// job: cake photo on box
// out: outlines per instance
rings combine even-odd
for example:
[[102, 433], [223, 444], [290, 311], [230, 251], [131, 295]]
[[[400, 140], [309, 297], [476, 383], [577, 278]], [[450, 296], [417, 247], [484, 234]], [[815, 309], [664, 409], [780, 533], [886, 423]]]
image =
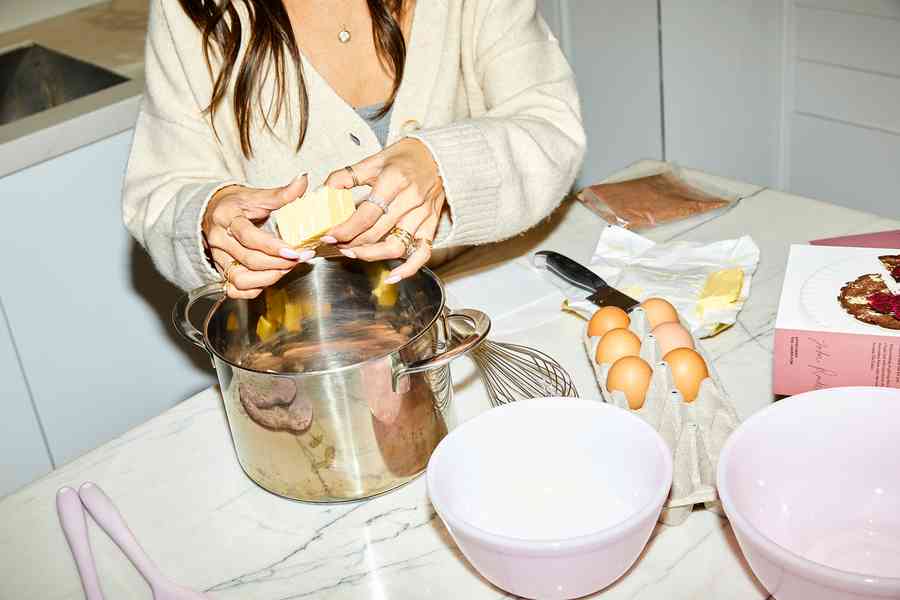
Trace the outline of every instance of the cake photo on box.
[[[870, 273], [861, 276], [843, 286], [837, 299], [844, 310], [856, 319], [862, 322], [888, 329], [900, 330], [900, 294], [894, 294], [886, 282], [882, 274]], [[884, 267], [886, 273], [896, 281], [900, 279], [900, 255], [887, 255], [877, 257]]]

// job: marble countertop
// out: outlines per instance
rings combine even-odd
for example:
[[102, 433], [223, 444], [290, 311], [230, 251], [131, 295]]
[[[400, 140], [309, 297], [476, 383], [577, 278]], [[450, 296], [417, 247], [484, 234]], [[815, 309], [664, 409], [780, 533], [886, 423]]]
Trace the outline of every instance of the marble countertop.
[[[244, 476], [236, 462], [217, 388], [212, 388], [0, 501], [0, 598], [81, 599], [77, 574], [56, 517], [54, 502], [57, 488], [91, 480], [101, 484], [118, 505], [146, 550], [169, 576], [214, 598], [286, 599], [290, 598], [399, 600], [428, 598], [485, 599], [510, 597], [481, 578], [462, 557], [428, 501], [423, 478], [371, 501], [334, 505], [308, 505], [284, 500], [260, 489]], [[751, 197], [727, 214], [678, 236], [682, 240], [711, 241], [751, 234], [762, 254], [750, 297], [735, 326], [704, 343], [743, 418], [770, 403], [773, 325], [789, 245], [815, 238], [898, 228], [900, 223], [812, 200], [688, 171], [689, 175]], [[762, 599], [768, 596], [747, 567], [726, 519], [699, 509], [680, 527], [659, 526], [632, 570], [596, 597], [607, 599], [686, 599], [695, 598]], [[514, 240], [465, 254], [444, 275], [457, 302], [478, 307], [477, 286], [453, 286], [475, 272], [474, 281], [488, 281], [491, 272], [537, 248], [553, 248], [586, 262], [602, 224], [577, 203], [568, 203], [544, 226]], [[570, 371], [583, 397], [600, 398], [580, 342], [583, 321], [558, 311], [550, 318], [532, 318], [544, 303], [558, 307], [561, 296], [549, 295], [510, 316], [494, 313], [499, 339], [532, 345], [558, 358]], [[105, 535], [90, 522], [92, 542], [104, 589], [109, 598], [151, 598], [147, 585]], [[457, 419], [461, 422], [489, 407], [470, 361], [460, 359], [453, 367]], [[673, 233], [659, 228], [648, 237], [665, 240]]]
[[123, 0], [109, 0], [0, 34], [0, 53], [34, 43], [107, 69], [128, 78], [128, 81], [13, 122], [0, 126], [0, 177], [31, 166], [128, 129], [134, 126], [144, 85], [143, 65], [145, 36], [148, 17], [148, 3]]

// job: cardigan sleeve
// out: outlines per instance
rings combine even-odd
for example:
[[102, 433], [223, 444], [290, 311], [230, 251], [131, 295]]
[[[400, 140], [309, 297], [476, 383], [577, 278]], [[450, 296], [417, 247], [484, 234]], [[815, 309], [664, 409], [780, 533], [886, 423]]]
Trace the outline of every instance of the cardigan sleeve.
[[557, 206], [568, 192], [581, 165], [585, 150], [585, 138], [574, 76], [557, 42], [539, 15], [534, 0], [483, 0], [477, 4], [473, 31], [463, 31], [463, 70], [466, 71], [467, 47], [471, 45], [471, 73], [465, 75], [480, 87], [486, 110], [484, 114], [443, 127], [423, 130], [409, 136], [421, 140], [431, 151], [442, 177], [452, 224], [442, 224], [436, 242], [440, 246], [473, 245], [509, 238], [537, 224]]
[[[158, 270], [168, 279], [183, 289], [190, 289], [221, 278], [206, 257], [201, 230], [201, 220], [209, 200], [218, 190], [238, 182], [229, 172], [212, 127], [188, 81], [182, 60], [204, 60], [199, 47], [186, 50], [177, 46], [172, 27], [194, 27], [185, 14], [173, 24], [165, 14], [165, 0], [154, 0], [151, 7], [145, 55], [146, 88], [137, 120], [123, 189], [122, 206], [124, 222], [131, 234], [149, 253]], [[200, 38], [198, 33], [187, 39]]]

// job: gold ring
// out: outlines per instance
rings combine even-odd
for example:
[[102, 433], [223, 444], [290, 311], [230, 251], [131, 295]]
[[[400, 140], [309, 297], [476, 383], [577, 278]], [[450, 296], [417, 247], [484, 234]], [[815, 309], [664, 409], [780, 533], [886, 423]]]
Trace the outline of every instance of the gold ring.
[[353, 169], [350, 165], [348, 165], [343, 168], [351, 175], [354, 185], [354, 187], [358, 187], [361, 185]]
[[433, 240], [426, 238], [416, 238], [415, 245], [417, 249], [423, 246], [428, 246], [429, 251], [433, 250]]
[[241, 265], [240, 261], [236, 260], [233, 260], [228, 267], [224, 270], [224, 278], [226, 283], [231, 283], [230, 275], [231, 271], [237, 266]]
[[413, 245], [413, 235], [408, 231], [399, 227], [393, 227], [387, 237], [394, 237], [402, 243], [404, 247], [404, 256], [408, 256], [409, 253]]

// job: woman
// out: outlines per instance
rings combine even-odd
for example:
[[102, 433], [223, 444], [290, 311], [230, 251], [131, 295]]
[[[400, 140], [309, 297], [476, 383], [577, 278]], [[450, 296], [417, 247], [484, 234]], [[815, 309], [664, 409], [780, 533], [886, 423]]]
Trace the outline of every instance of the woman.
[[323, 183], [339, 188], [359, 188], [354, 216], [328, 233], [324, 241], [336, 244], [347, 257], [369, 260], [406, 258], [390, 275], [391, 282], [410, 276], [432, 257], [432, 249], [482, 244], [514, 236], [547, 216], [567, 192], [581, 163], [585, 143], [574, 79], [557, 43], [538, 14], [532, 0], [152, 0], [146, 55], [146, 91], [136, 127], [123, 196], [124, 221], [166, 277], [186, 289], [225, 277], [229, 297], [253, 298], [313, 253], [294, 251], [265, 225], [271, 212]]

